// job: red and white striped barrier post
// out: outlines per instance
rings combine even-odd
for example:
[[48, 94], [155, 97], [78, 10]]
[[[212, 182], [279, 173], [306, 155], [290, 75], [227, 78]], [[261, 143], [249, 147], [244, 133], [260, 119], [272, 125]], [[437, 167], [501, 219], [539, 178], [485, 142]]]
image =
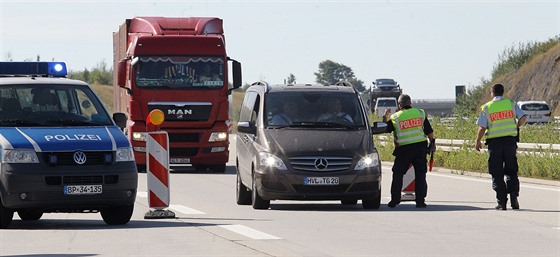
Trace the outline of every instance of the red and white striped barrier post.
[[145, 215], [144, 219], [152, 219], [175, 218], [175, 213], [166, 209], [169, 205], [170, 200], [169, 177], [169, 140], [167, 132], [159, 130], [159, 125], [164, 121], [164, 113], [160, 110], [153, 110], [148, 116], [148, 123], [155, 125], [155, 131], [149, 131], [146, 136], [146, 149], [147, 163], [146, 167], [148, 190], [148, 203], [149, 207], [155, 209], [148, 211]]
[[404, 201], [414, 201], [415, 199], [415, 170], [411, 163], [409, 167], [409, 168], [403, 177], [403, 183], [401, 200]]

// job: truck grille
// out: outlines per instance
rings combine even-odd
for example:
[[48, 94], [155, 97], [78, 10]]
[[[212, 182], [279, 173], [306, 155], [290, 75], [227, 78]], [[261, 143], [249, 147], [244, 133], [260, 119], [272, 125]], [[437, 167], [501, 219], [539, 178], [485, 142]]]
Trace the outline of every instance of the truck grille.
[[200, 134], [198, 133], [169, 133], [169, 141], [172, 142], [199, 142]]
[[353, 157], [333, 156], [302, 156], [300, 157], [293, 157], [289, 158], [290, 164], [294, 170], [304, 171], [321, 172], [327, 172], [342, 171], [349, 170], [352, 163]]
[[198, 152], [198, 148], [171, 148], [169, 152], [170, 152], [170, 156], [175, 157], [185, 157], [196, 156], [196, 155]]

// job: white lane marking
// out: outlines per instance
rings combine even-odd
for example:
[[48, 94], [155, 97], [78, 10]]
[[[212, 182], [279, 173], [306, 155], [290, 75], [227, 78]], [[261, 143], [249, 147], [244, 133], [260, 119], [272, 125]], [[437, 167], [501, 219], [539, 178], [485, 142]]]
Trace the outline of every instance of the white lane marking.
[[[175, 211], [180, 212], [184, 214], [190, 215], [195, 214], [195, 215], [206, 214], [204, 212], [194, 209], [181, 205], [175, 205], [171, 204], [170, 206], [169, 204], [169, 208]], [[138, 191], [137, 194], [138, 197], [147, 198], [147, 194], [149, 194], [145, 191]]]
[[180, 212], [184, 214], [190, 215], [197, 214], [195, 215], [203, 214], [207, 214], [203, 212], [181, 205], [170, 205], [169, 208], [175, 211]]
[[221, 227], [231, 231], [250, 238], [258, 240], [268, 240], [281, 239], [281, 238], [268, 234], [259, 231], [242, 225], [219, 225], [219, 227]]
[[[428, 176], [432, 176], [443, 177], [462, 180], [473, 181], [485, 183], [491, 183], [491, 179], [477, 178], [473, 178], [465, 177], [461, 175], [449, 175], [433, 173], [428, 173]], [[534, 189], [551, 191], [556, 192], [560, 192], [560, 188], [548, 187], [543, 186], [529, 185], [522, 183], [520, 183], [520, 187], [525, 188], [529, 188]]]

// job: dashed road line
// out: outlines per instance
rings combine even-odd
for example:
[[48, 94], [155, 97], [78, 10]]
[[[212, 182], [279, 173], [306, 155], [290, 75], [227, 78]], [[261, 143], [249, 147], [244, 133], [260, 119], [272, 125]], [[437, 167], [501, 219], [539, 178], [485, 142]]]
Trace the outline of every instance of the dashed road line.
[[244, 236], [247, 237], [258, 240], [273, 240], [282, 239], [280, 238], [263, 232], [241, 225], [220, 225], [218, 226], [236, 233]]
[[180, 212], [184, 214], [191, 215], [196, 215], [207, 214], [203, 212], [181, 205], [170, 205], [169, 208], [175, 211]]
[[[194, 215], [207, 214], [203, 212], [192, 208], [191, 208], [181, 205], [175, 205], [171, 204], [170, 203], [169, 208], [175, 211], [180, 212], [184, 214], [190, 215]], [[138, 197], [147, 198], [147, 192], [145, 191], [138, 191], [137, 194]]]

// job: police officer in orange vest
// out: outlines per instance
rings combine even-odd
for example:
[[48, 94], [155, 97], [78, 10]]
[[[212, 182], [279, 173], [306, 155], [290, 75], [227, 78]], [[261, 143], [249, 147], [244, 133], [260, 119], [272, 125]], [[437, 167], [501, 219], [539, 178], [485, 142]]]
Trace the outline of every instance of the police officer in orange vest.
[[[479, 152], [482, 147], [481, 140], [484, 134], [486, 134], [486, 145], [488, 145], [489, 158], [488, 159], [488, 170], [492, 177], [492, 187], [496, 194], [498, 204], [495, 208], [498, 210], [507, 210], [506, 205], [508, 200], [507, 195], [510, 194], [511, 205], [512, 209], [519, 209], [518, 196], [519, 192], [518, 166], [516, 153], [518, 138], [518, 128], [524, 124], [526, 119], [525, 113], [512, 101], [503, 97], [504, 90], [504, 86], [500, 84], [494, 84], [491, 89], [492, 100], [481, 106], [481, 112], [477, 122], [479, 126], [475, 145], [475, 149]], [[506, 178], [504, 182], [504, 174]]]
[[408, 171], [410, 164], [414, 165], [415, 177], [415, 199], [417, 208], [426, 208], [425, 198], [427, 194], [427, 181], [426, 183], [428, 143], [426, 136], [431, 141], [430, 145], [435, 151], [435, 141], [431, 125], [424, 110], [411, 107], [411, 100], [410, 96], [406, 94], [402, 94], [398, 100], [399, 111], [390, 116], [390, 120], [387, 118], [392, 110], [386, 109], [383, 121], [388, 123], [387, 132], [394, 132], [395, 144], [395, 149], [393, 153], [395, 160], [392, 168], [393, 174], [391, 188], [391, 200], [387, 205], [393, 209], [401, 200], [402, 187], [404, 174]]

